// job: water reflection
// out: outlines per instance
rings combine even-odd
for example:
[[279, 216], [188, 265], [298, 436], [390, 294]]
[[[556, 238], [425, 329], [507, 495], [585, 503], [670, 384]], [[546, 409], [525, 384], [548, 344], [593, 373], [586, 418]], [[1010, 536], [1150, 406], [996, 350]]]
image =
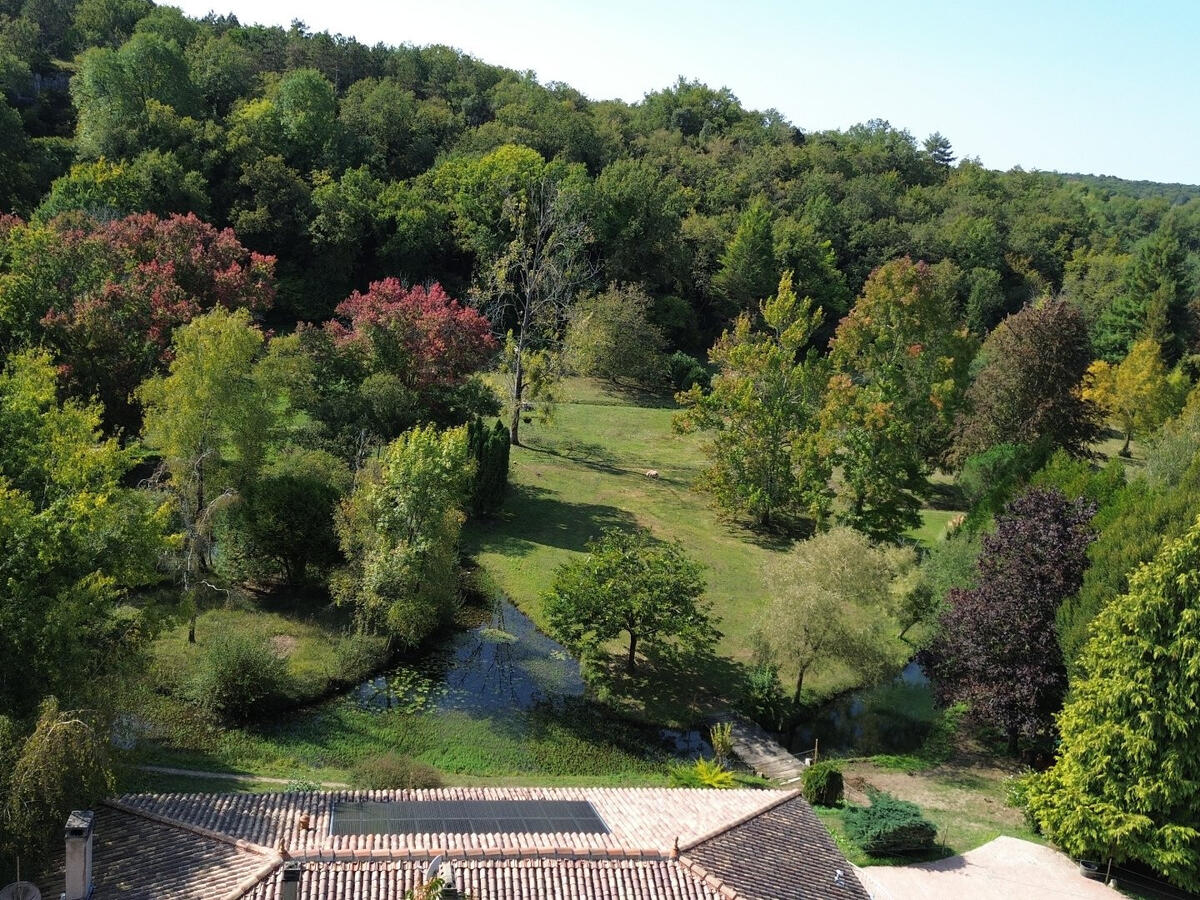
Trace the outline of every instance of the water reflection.
[[788, 742], [791, 751], [800, 755], [810, 751], [819, 739], [821, 752], [861, 755], [912, 752], [919, 748], [928, 735], [936, 716], [933, 694], [928, 677], [916, 662], [911, 662], [896, 678], [885, 684], [849, 693], [818, 707], [811, 718], [794, 729]]
[[498, 599], [490, 610], [481, 610], [469, 626], [452, 634], [433, 649], [359, 685], [351, 694], [353, 700], [366, 709], [414, 712], [426, 710], [453, 710], [487, 714], [529, 709], [557, 698], [583, 696], [584, 684], [578, 663], [561, 645], [538, 630], [531, 620], [505, 599]]

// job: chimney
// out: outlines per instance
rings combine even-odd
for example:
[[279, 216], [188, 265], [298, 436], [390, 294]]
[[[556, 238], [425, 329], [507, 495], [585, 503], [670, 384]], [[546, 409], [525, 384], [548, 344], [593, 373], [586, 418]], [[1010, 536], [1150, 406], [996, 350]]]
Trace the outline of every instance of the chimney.
[[295, 860], [290, 860], [284, 863], [282, 871], [282, 879], [281, 900], [298, 900], [302, 868], [302, 864]]
[[90, 811], [72, 810], [65, 827], [65, 890], [61, 900], [90, 900], [93, 894], [92, 873], [92, 858], [94, 813]]

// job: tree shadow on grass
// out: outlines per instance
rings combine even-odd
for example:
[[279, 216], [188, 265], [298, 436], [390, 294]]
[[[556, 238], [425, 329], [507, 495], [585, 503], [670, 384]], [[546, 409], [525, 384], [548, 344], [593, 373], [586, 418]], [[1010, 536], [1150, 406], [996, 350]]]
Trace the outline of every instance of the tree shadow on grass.
[[[645, 388], [632, 383], [621, 383], [597, 380], [596, 384], [603, 398], [598, 405], [626, 405], [644, 408], [667, 409], [677, 409], [678, 405], [675, 401], [673, 391], [666, 388], [657, 390]], [[583, 400], [574, 400], [573, 402], [583, 405], [589, 401]]]
[[927, 489], [927, 504], [929, 508], [938, 510], [959, 511], [967, 508], [967, 502], [960, 487], [956, 484], [946, 483], [930, 482]]
[[748, 670], [744, 664], [707, 650], [681, 652], [674, 647], [649, 647], [639, 659], [635, 674], [626, 673], [624, 654], [613, 654], [593, 661], [594, 677], [602, 690], [611, 695], [623, 710], [652, 722], [667, 724], [694, 725], [708, 713], [731, 707], [744, 694]]
[[569, 441], [559, 446], [536, 446], [523, 443], [522, 448], [534, 453], [556, 457], [604, 474], [617, 475], [626, 474], [634, 470], [622, 468], [616, 464], [617, 457], [601, 445], [582, 441]]
[[507, 556], [526, 556], [540, 545], [575, 551], [583, 551], [587, 542], [600, 536], [605, 529], [614, 527], [628, 530], [636, 526], [636, 519], [631, 513], [613, 506], [565, 501], [556, 491], [527, 485], [513, 485], [499, 517], [483, 529], [476, 529], [472, 535], [472, 549], [477, 552], [498, 553]]

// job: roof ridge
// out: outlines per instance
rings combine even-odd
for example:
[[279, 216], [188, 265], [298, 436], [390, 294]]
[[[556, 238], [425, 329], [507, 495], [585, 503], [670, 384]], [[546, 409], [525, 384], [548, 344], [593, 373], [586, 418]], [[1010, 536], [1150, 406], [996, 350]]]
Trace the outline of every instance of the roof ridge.
[[745, 824], [754, 819], [801, 795], [800, 791], [796, 789], [783, 791], [781, 796], [764, 805], [729, 822], [724, 823], [716, 828], [678, 847], [678, 851], [680, 855], [694, 849], [700, 845]]
[[303, 862], [338, 862], [431, 860], [439, 856], [470, 861], [564, 860], [585, 861], [674, 861], [673, 851], [654, 849], [615, 847], [569, 847], [549, 845], [543, 846], [492, 847], [394, 847], [348, 848], [322, 847], [288, 854], [288, 858]]
[[279, 851], [201, 826], [179, 820], [129, 804], [117, 799], [106, 799], [99, 801], [104, 805], [123, 813], [229, 845], [241, 851], [264, 857], [264, 863], [232, 889], [229, 894], [223, 896], [219, 900], [240, 900], [267, 878], [283, 863], [284, 857]]

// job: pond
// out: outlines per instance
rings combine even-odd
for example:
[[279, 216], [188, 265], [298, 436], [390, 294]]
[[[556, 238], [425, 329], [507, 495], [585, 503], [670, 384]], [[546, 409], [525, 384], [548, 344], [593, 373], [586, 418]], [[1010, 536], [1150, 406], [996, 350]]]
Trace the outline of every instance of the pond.
[[788, 742], [789, 749], [798, 755], [809, 753], [819, 740], [821, 752], [855, 755], [900, 754], [916, 751], [926, 739], [937, 715], [932, 688], [926, 675], [915, 660], [890, 682], [841, 695], [817, 708], [811, 718], [794, 729]]
[[[361, 709], [380, 712], [393, 710], [405, 713], [457, 711], [476, 716], [508, 716], [515, 712], [532, 712], [567, 719], [589, 718], [605, 713], [588, 699], [579, 663], [564, 646], [541, 632], [531, 620], [505, 598], [497, 598], [489, 608], [468, 608], [462, 628], [446, 635], [436, 646], [355, 687], [348, 698]], [[672, 757], [689, 759], [712, 755], [712, 748], [699, 730], [646, 729], [649, 744]]]
[[434, 648], [359, 685], [351, 694], [354, 701], [366, 709], [414, 711], [429, 709], [487, 714], [529, 709], [560, 698], [582, 697], [585, 687], [578, 663], [564, 647], [538, 630], [534, 624], [507, 599], [497, 599], [490, 609], [467, 608], [466, 627], [449, 635]]

